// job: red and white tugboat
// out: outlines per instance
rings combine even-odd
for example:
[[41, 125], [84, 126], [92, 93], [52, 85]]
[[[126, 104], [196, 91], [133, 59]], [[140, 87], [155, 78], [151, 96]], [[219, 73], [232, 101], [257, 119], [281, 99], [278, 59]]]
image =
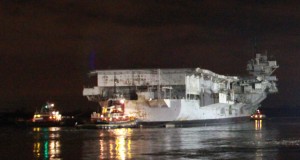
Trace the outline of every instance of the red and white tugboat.
[[94, 111], [91, 115], [91, 123], [89, 124], [80, 124], [76, 126], [79, 128], [91, 128], [100, 129], [121, 128], [132, 128], [137, 126], [137, 122], [136, 118], [130, 115], [125, 114], [125, 99], [121, 98], [116, 98], [114, 99], [110, 99], [105, 103], [102, 104], [102, 109], [101, 113], [95, 112]]

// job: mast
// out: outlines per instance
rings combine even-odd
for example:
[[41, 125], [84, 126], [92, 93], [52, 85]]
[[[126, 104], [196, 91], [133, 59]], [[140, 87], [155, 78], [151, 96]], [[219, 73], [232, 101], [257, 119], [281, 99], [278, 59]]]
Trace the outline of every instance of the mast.
[[114, 73], [114, 88], [113, 93], [115, 97], [116, 94], [116, 85], [117, 81], [115, 71]]

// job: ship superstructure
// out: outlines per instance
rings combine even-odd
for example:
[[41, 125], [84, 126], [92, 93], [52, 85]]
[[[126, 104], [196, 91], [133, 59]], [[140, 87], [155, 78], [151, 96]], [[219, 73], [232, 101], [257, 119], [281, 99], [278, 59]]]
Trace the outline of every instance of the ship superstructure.
[[255, 58], [249, 61], [247, 68], [250, 74], [250, 77], [227, 76], [218, 74], [208, 70], [199, 68], [194, 69], [190, 68], [176, 69], [138, 69], [116, 70], [98, 70], [90, 72], [89, 76], [97, 78], [97, 85], [93, 87], [87, 87], [83, 89], [83, 94], [88, 100], [98, 102], [102, 110], [99, 116], [108, 115], [105, 111], [111, 108], [110, 104], [114, 101], [122, 101], [122, 107], [117, 108], [120, 115], [124, 115], [136, 118], [141, 124], [148, 125], [166, 125], [164, 124], [184, 125], [191, 124], [196, 125], [204, 123], [225, 123], [242, 119], [247, 119], [259, 107], [261, 102], [266, 98], [267, 94], [279, 92], [276, 86], [277, 77], [271, 75], [278, 67], [277, 62], [268, 60], [267, 55], [257, 54]]

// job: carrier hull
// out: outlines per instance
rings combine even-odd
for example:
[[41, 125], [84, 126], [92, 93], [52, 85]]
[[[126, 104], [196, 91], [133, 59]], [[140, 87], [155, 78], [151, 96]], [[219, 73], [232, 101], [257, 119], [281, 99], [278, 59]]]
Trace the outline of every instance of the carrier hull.
[[260, 94], [256, 100], [249, 104], [239, 103], [231, 104], [217, 103], [205, 106], [200, 106], [199, 100], [174, 99], [170, 99], [152, 100], [150, 102], [146, 100], [130, 100], [125, 102], [125, 114], [132, 115], [130, 116], [136, 117], [140, 125], [145, 126], [158, 126], [160, 127], [168, 125], [181, 126], [197, 126], [213, 124], [219, 124], [231, 122], [239, 122], [243, 120], [248, 120], [252, 113], [258, 108], [260, 103], [266, 98], [266, 94]]
[[204, 120], [206, 119], [199, 120], [195, 120], [177, 121], [172, 121], [150, 122], [140, 121], [137, 123], [137, 127], [143, 128], [141, 127], [150, 128], [168, 128], [187, 127], [195, 127], [206, 126], [221, 125], [238, 123], [249, 122], [249, 117], [247, 116], [243, 117], [236, 117], [228, 118], [214, 119], [210, 119]]

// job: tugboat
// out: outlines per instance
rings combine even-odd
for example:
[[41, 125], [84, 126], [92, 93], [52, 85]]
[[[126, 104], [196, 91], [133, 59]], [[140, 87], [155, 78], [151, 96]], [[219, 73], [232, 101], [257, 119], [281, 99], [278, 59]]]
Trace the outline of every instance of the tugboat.
[[91, 123], [75, 125], [79, 128], [86, 128], [101, 129], [122, 128], [133, 128], [137, 126], [137, 122], [136, 118], [130, 115], [124, 114], [125, 108], [125, 99], [119, 98], [113, 98], [115, 99], [110, 99], [106, 102], [108, 103], [103, 104], [101, 113], [97, 112], [93, 112], [91, 115]]
[[46, 126], [44, 127], [51, 126], [58, 126], [61, 124], [62, 116], [59, 112], [55, 107], [54, 103], [47, 102], [40, 110], [35, 112], [33, 117], [31, 121], [30, 123], [29, 121], [29, 125], [34, 126]]
[[252, 114], [250, 118], [252, 119], [250, 120], [261, 120], [266, 118], [266, 116], [265, 115], [261, 113], [259, 109], [257, 109], [254, 114]]

